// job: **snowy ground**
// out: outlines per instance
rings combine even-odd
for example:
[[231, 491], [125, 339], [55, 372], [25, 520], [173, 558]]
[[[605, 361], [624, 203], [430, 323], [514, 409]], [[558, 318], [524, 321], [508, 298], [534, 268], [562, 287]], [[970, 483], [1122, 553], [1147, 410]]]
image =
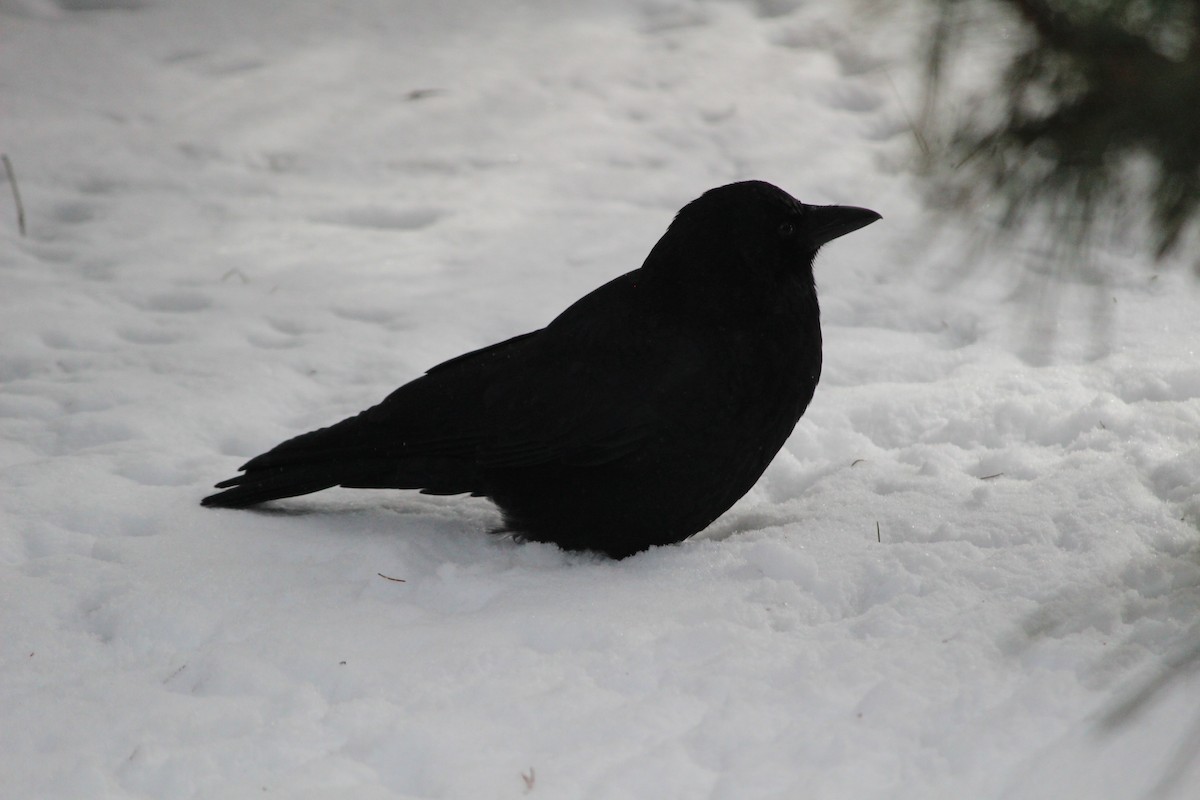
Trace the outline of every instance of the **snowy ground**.
[[[835, 0], [535, 2], [0, 0], [0, 149], [12, 156], [28, 212], [28, 237], [19, 237], [7, 184], [0, 190], [0, 797], [29, 798], [1112, 798], [1199, 796], [1200, 678], [1185, 670], [1129, 713], [1121, 706], [1200, 641], [1200, 359], [1199, 293], [1183, 269], [1157, 271], [1118, 245], [1098, 255], [1106, 281], [1066, 287], [1042, 276], [1038, 251], [972, 252], [958, 229], [930, 227], [909, 167], [918, 16], [908, 11], [871, 29]], [[827, 338], [825, 375], [809, 412], [757, 488], [699, 539], [616, 562], [486, 536], [498, 516], [484, 501], [340, 490], [278, 504], [269, 514], [201, 510], [198, 498], [251, 454], [364, 407], [443, 358], [542, 325], [580, 294], [637, 265], [680, 205], [712, 186], [749, 177], [771, 180], [808, 202], [847, 202], [879, 209], [885, 220], [830, 246], [817, 262]], [[1058, 330], [1032, 325], [1027, 310], [1047, 293], [1058, 297]]]

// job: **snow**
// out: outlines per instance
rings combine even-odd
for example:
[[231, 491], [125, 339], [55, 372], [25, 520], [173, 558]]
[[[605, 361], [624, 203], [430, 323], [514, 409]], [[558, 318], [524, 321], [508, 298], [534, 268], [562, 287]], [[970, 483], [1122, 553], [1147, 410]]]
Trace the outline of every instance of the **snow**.
[[[924, 17], [910, 6], [866, 27], [857, 6], [832, 2], [497, 2], [0, 0], [0, 146], [17, 169], [30, 231], [20, 238], [7, 184], [0, 196], [0, 795], [14, 798], [477, 797], [626, 798], [1189, 798], [1200, 795], [1200, 650], [1200, 449], [1199, 291], [1184, 270], [1150, 264], [1119, 239], [1098, 250], [1090, 279], [1053, 269], [1037, 241], [979, 251], [969, 241], [986, 223], [944, 222], [923, 209], [908, 120], [921, 78], [914, 48]], [[328, 491], [257, 513], [201, 510], [198, 499], [246, 458], [290, 436], [361, 409], [442, 359], [542, 325], [578, 296], [639, 263], [676, 210], [705, 189], [750, 176], [772, 181], [808, 202], [846, 202], [879, 209], [885, 220], [833, 244], [818, 258], [827, 368], [810, 410], [757, 488], [699, 538], [619, 562], [487, 536], [499, 515], [484, 501], [393, 492]]]

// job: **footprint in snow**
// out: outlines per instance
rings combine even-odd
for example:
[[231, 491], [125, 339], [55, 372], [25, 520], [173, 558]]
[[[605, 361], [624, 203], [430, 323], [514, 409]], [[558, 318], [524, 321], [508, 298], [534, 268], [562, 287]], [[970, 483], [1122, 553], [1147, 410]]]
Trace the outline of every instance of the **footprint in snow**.
[[785, 16], [794, 11], [803, 4], [803, 0], [755, 0], [754, 6], [757, 17], [769, 19]]
[[111, 10], [121, 10], [125, 11], [142, 9], [148, 5], [148, 0], [55, 0], [55, 4], [63, 11], [72, 12], [104, 11]]
[[841, 82], [830, 85], [822, 94], [822, 98], [829, 107], [847, 111], [863, 113], [875, 111], [883, 105], [884, 100], [880, 93], [869, 88], [848, 82]]
[[175, 313], [193, 313], [207, 309], [211, 304], [211, 300], [206, 296], [195, 291], [178, 290], [159, 293], [135, 302], [142, 309], [148, 311]]
[[96, 217], [96, 209], [93, 204], [79, 201], [69, 201], [57, 205], [52, 212], [52, 217], [56, 222], [66, 225], [77, 225], [89, 222]]
[[333, 314], [339, 318], [351, 321], [386, 326], [390, 329], [404, 330], [410, 327], [401, 311], [389, 307], [361, 304], [352, 306], [336, 306], [331, 309]]
[[296, 318], [290, 318], [276, 317], [266, 319], [267, 325], [275, 332], [289, 336], [299, 336], [309, 333], [318, 332], [321, 328], [310, 321]]
[[416, 207], [404, 209], [395, 209], [379, 206], [366, 206], [315, 217], [314, 221], [319, 223], [339, 225], [348, 227], [384, 231], [404, 231], [419, 230], [430, 226], [444, 216], [444, 211], [428, 207]]
[[116, 333], [123, 340], [131, 344], [146, 345], [152, 345], [171, 344], [180, 341], [183, 337], [182, 333], [150, 328], [119, 328]]

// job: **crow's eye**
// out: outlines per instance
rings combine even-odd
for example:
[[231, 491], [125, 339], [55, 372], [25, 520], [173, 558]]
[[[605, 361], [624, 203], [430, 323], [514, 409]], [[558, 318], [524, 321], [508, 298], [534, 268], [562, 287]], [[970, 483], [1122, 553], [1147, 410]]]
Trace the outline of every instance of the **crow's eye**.
[[779, 225], [778, 234], [780, 237], [785, 239], [790, 238], [795, 234], [795, 225], [790, 221], [785, 221]]

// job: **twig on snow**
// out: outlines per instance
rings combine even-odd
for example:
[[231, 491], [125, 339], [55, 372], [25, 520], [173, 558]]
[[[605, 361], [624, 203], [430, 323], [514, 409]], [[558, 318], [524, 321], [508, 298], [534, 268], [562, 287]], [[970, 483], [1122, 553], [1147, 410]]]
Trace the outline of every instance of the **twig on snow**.
[[23, 237], [26, 235], [26, 230], [25, 213], [14, 170], [10, 159], [7, 154], [0, 154], [0, 159], [3, 163], [4, 167], [14, 200], [17, 214], [17, 221], [19, 234]]

